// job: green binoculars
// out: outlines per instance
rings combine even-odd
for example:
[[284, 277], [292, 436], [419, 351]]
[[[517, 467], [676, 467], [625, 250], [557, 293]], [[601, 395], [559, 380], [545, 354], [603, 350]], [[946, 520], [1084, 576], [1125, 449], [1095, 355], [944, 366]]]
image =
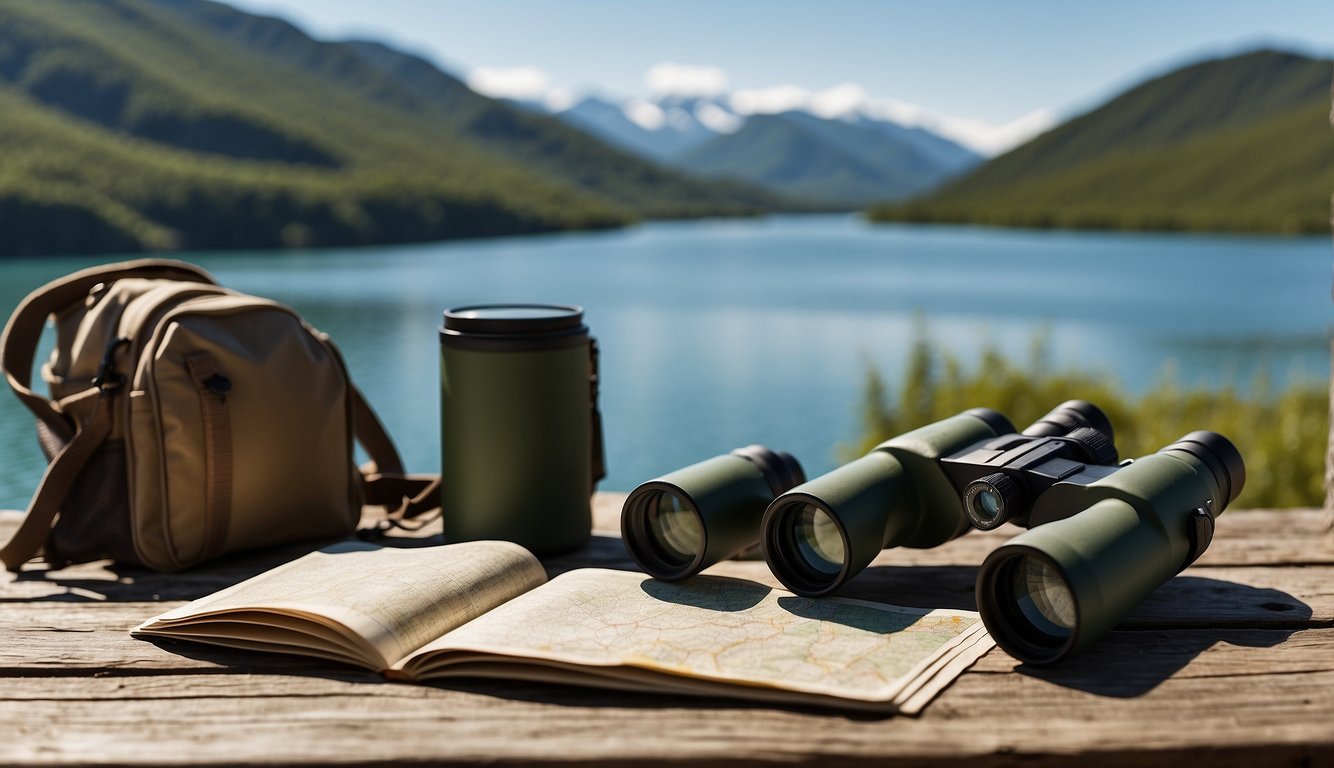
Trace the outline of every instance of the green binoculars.
[[982, 617], [996, 642], [1015, 657], [1031, 664], [1052, 664], [1103, 635], [1155, 588], [1194, 561], [1210, 543], [1215, 517], [1240, 494], [1246, 474], [1240, 453], [1226, 438], [1212, 432], [1192, 432], [1154, 455], [1119, 463], [1110, 420], [1093, 404], [1075, 399], [1061, 404], [1019, 433], [1004, 415], [989, 409], [972, 409], [890, 439], [862, 457], [807, 482], [794, 458], [755, 445], [696, 464], [640, 486], [627, 498], [621, 523], [626, 544], [643, 570], [663, 580], [685, 578], [757, 541], [774, 576], [794, 593], [812, 597], [828, 594], [862, 571], [884, 548], [932, 548], [975, 528], [987, 530], [1009, 521], [1031, 529], [991, 553], [979, 572], [976, 595]]

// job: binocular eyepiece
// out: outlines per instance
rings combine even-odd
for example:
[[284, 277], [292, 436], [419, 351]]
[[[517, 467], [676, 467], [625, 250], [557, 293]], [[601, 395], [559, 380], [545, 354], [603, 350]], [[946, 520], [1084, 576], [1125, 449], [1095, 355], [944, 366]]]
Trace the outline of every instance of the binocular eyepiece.
[[806, 480], [801, 466], [792, 455], [752, 444], [684, 468], [642, 484], [629, 494], [622, 511], [622, 536], [632, 556], [644, 571], [661, 580], [684, 579], [719, 561], [736, 555], [759, 542], [760, 521], [767, 504], [776, 496]]

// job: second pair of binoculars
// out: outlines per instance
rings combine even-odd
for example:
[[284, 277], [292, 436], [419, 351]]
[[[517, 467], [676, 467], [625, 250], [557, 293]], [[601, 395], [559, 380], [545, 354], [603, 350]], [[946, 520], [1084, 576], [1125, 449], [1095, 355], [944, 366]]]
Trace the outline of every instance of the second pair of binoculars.
[[798, 461], [788, 454], [753, 445], [679, 470], [635, 488], [624, 505], [621, 530], [631, 554], [647, 573], [664, 580], [682, 579], [759, 543], [771, 571], [790, 591], [812, 597], [828, 594], [865, 569], [882, 549], [903, 546], [923, 549], [940, 545], [974, 528], [989, 530], [1010, 521], [1030, 529], [989, 554], [979, 572], [976, 592], [979, 611], [996, 642], [1018, 659], [1035, 664], [1052, 664], [1103, 635], [1149, 593], [1198, 558], [1211, 541], [1216, 516], [1240, 494], [1246, 476], [1241, 456], [1229, 440], [1214, 432], [1193, 431], [1151, 456], [1119, 462], [1111, 423], [1099, 407], [1071, 399], [1019, 432], [999, 411], [975, 408], [882, 442], [864, 456], [807, 482]]

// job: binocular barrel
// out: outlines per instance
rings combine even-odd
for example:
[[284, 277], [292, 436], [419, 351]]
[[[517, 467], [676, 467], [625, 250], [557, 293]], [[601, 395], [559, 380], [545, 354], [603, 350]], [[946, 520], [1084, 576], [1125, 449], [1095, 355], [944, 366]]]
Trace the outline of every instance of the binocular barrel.
[[1240, 454], [1229, 440], [1213, 432], [1192, 432], [1155, 454], [1141, 458], [1084, 487], [1071, 489], [1059, 507], [1036, 508], [1029, 523], [1034, 527], [992, 552], [980, 568], [976, 589], [979, 610], [988, 629], [999, 645], [1020, 661], [1040, 666], [1055, 663], [1103, 636], [1156, 588], [1179, 572], [1203, 552], [1212, 537], [1214, 518], [1242, 492], [1246, 471]]
[[754, 444], [686, 467], [640, 485], [628, 495], [622, 511], [622, 536], [630, 553], [643, 570], [658, 579], [675, 580], [686, 578], [717, 562], [736, 555], [759, 542], [760, 524], [766, 506], [774, 497], [805, 481], [803, 470], [795, 457]]
[[1002, 414], [988, 409], [973, 409], [886, 441], [866, 455], [776, 497], [763, 515], [761, 547], [772, 572], [791, 592], [812, 597], [829, 593], [863, 570], [882, 549], [894, 546], [931, 547], [946, 542], [969, 528], [951, 479], [941, 470], [938, 459], [990, 438], [1015, 431]]

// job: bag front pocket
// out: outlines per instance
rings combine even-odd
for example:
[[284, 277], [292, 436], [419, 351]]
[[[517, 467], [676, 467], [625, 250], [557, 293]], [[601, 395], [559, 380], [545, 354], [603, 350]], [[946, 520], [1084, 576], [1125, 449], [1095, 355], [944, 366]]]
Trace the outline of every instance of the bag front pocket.
[[[135, 478], [157, 483], [161, 536], [175, 568], [186, 567], [229, 552], [294, 541], [341, 536], [350, 533], [358, 515], [354, 469], [351, 457], [351, 422], [348, 383], [340, 360], [285, 307], [249, 297], [210, 297], [189, 302], [164, 319], [141, 358], [142, 376], [161, 444], [157, 451], [160, 475], [136, 467], [152, 449], [135, 453]], [[138, 497], [151, 496], [151, 488], [140, 488]]]

